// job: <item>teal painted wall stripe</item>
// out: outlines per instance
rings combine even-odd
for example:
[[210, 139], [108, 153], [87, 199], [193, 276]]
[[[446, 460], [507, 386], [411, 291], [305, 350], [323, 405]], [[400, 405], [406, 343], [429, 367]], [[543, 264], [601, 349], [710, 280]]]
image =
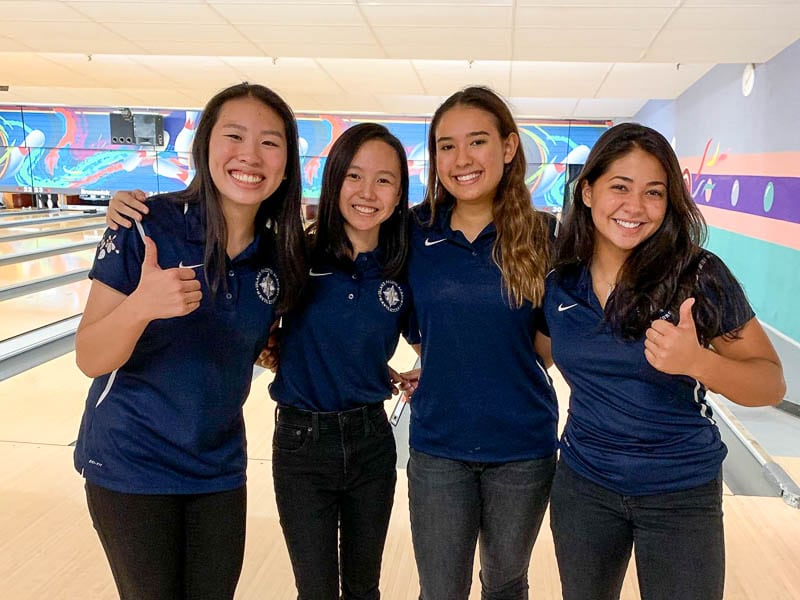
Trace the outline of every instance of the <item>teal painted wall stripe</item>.
[[714, 227], [709, 227], [707, 248], [722, 258], [742, 284], [759, 319], [796, 341], [800, 341], [800, 257], [800, 251]]

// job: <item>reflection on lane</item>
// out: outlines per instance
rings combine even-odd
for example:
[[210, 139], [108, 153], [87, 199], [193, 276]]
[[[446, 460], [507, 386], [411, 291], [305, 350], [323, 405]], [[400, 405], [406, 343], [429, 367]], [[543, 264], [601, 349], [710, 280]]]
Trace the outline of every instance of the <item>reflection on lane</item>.
[[60, 247], [72, 244], [90, 241], [99, 242], [103, 230], [99, 229], [80, 232], [70, 233], [5, 242], [0, 238], [0, 256], [4, 256], [8, 255]]
[[48, 211], [44, 212], [36, 211], [20, 211], [6, 212], [0, 209], [0, 222], [4, 223], [14, 221], [52, 217], [62, 214], [60, 211]]
[[38, 260], [0, 266], [0, 287], [2, 287], [64, 273], [75, 270], [91, 268], [96, 250], [89, 249], [84, 251], [54, 256]]
[[0, 313], [2, 317], [0, 321], [0, 340], [21, 334], [82, 312], [88, 295], [91, 282], [87, 280], [46, 290], [32, 294], [0, 302]]
[[[0, 382], [0, 396], [3, 400], [0, 424], [0, 440], [20, 440], [33, 443], [66, 445], [74, 441], [77, 433], [87, 393], [91, 381], [81, 373], [75, 364], [74, 351], [4, 381]], [[6, 474], [10, 467], [4, 464]], [[13, 597], [3, 594], [5, 598]]]
[[[20, 233], [35, 232], [42, 232], [42, 233], [72, 228], [80, 224], [94, 224], [99, 228], [105, 228], [105, 219], [101, 216], [75, 221], [58, 221], [50, 223], [28, 224], [20, 223], [13, 226], [0, 229], [0, 241], [2, 241], [2, 237], [8, 236]], [[8, 222], [0, 219], [0, 223]]]

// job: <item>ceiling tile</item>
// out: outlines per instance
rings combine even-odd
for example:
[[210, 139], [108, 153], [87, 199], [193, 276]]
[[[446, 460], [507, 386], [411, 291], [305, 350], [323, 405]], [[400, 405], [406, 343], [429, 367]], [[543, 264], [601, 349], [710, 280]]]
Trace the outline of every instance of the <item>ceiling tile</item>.
[[507, 95], [509, 90], [510, 63], [506, 61], [473, 61], [471, 65], [468, 61], [414, 60], [413, 65], [417, 72], [427, 94], [446, 97], [459, 89], [471, 85], [487, 85], [502, 95]]
[[421, 26], [430, 27], [436, 25], [447, 28], [508, 28], [512, 26], [513, 10], [511, 6], [504, 6], [466, 5], [460, 6], [436, 4], [410, 4], [382, 5], [362, 4], [361, 9], [372, 27], [407, 27], [415, 29]]
[[88, 21], [87, 17], [70, 7], [68, 3], [55, 1], [37, 1], [33, 2], [29, 0], [3, 0], [1, 5], [3, 14], [9, 16], [13, 15], [13, 19], [17, 21], [53, 21], [57, 22], [70, 21]]
[[343, 90], [351, 91], [374, 88], [384, 94], [405, 94], [412, 95], [424, 92], [417, 73], [414, 69], [411, 61], [406, 60], [346, 59], [317, 59], [318, 64], [336, 81]]
[[671, 8], [620, 7], [570, 7], [552, 5], [537, 7], [518, 7], [515, 18], [515, 27], [530, 27], [538, 29], [554, 28], [559, 29], [602, 29], [606, 28], [626, 31], [642, 29], [655, 31], [662, 26], [675, 10]]
[[708, 64], [668, 63], [618, 63], [613, 65], [598, 91], [596, 97], [613, 98], [630, 98], [671, 99], [676, 97], [706, 73], [713, 65]]
[[237, 25], [238, 31], [249, 39], [265, 46], [284, 43], [301, 44], [308, 46], [307, 51], [315, 52], [315, 56], [324, 56], [324, 54], [316, 50], [317, 44], [362, 44], [375, 43], [375, 38], [367, 27], [361, 26], [319, 27], [321, 26], [267, 28], [255, 25]]
[[555, 62], [513, 62], [511, 69], [511, 97], [525, 96], [563, 98], [568, 97], [593, 97], [595, 93], [610, 69], [611, 65], [606, 63], [571, 63], [567, 64]]
[[268, 57], [259, 58], [251, 57], [232, 57], [223, 59], [228, 64], [245, 80], [293, 92], [306, 92], [310, 89], [318, 93], [329, 94], [340, 93], [344, 91], [337, 83], [313, 58], [279, 58], [274, 61]]
[[662, 31], [645, 54], [643, 60], [658, 62], [693, 62], [730, 63], [765, 62], [787, 46], [797, 40], [797, 33], [784, 31], [771, 31], [767, 32], [758, 30], [729, 32], [725, 31], [692, 31], [675, 29]]
[[762, 6], [755, 5], [734, 7], [728, 6], [723, 9], [712, 7], [695, 8], [681, 7], [669, 21], [665, 29], [731, 32], [732, 36], [739, 31], [766, 30], [790, 30], [800, 33], [800, 3], [795, 2], [791, 5], [771, 6], [768, 11]]
[[510, 97], [509, 103], [516, 118], [528, 117], [551, 118], [565, 118], [571, 116], [574, 109], [578, 101], [576, 98], [542, 98], [520, 97]]
[[160, 2], [145, 3], [141, 2], [122, 2], [114, 0], [103, 2], [69, 2], [70, 6], [87, 17], [98, 22], [135, 23], [186, 23], [209, 24], [223, 24], [227, 21], [216, 12], [202, 2], [192, 3], [177, 3], [171, 0]]
[[214, 3], [214, 9], [232, 24], [254, 24], [269, 25], [278, 27], [289, 26], [325, 26], [330, 27], [364, 25], [364, 19], [360, 11], [355, 5], [345, 4], [313, 4], [293, 3], [271, 4], [245, 4], [236, 2]]
[[108, 29], [122, 37], [137, 42], [166, 41], [177, 41], [187, 43], [241, 43], [246, 41], [233, 26], [226, 24], [157, 23], [140, 24], [134, 23], [122, 23], [112, 22], [104, 24]]
[[575, 118], [609, 119], [620, 118], [629, 118], [635, 115], [644, 105], [648, 100], [647, 98], [635, 99], [584, 99], [579, 100], [571, 116]]
[[208, 57], [212, 58], [224, 56], [243, 56], [261, 53], [257, 46], [247, 41], [239, 42], [227, 42], [223, 41], [213, 42], [189, 41], [176, 41], [168, 40], [141, 41], [137, 44], [146, 52], [153, 55], [166, 55]]

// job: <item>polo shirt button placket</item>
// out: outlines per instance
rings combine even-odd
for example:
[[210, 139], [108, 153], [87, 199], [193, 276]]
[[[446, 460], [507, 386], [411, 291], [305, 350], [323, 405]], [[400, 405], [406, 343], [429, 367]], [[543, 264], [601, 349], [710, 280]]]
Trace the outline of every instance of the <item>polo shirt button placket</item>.
[[[229, 290], [233, 290], [236, 283], [234, 278], [235, 276], [235, 272], [233, 268], [229, 268], [227, 274], [230, 279]], [[234, 296], [232, 291], [228, 291], [225, 295], [225, 299], [229, 305], [233, 304], [233, 300]]]

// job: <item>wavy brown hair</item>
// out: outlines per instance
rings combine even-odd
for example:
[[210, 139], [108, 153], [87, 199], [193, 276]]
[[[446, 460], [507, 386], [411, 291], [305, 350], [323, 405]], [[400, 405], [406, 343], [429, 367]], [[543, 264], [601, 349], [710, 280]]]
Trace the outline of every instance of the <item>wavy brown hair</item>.
[[[549, 262], [548, 227], [546, 217], [532, 207], [530, 193], [525, 183], [526, 162], [521, 141], [510, 163], [506, 164], [493, 201], [493, 221], [497, 232], [491, 256], [501, 271], [505, 291], [512, 307], [520, 307], [526, 299], [536, 306], [541, 304], [544, 294], [544, 282]], [[458, 106], [476, 108], [492, 115], [501, 139], [505, 140], [513, 134], [519, 137], [519, 131], [508, 106], [500, 96], [488, 87], [470, 86], [452, 95], [435, 111], [429, 130], [428, 148], [430, 164], [435, 166], [437, 154], [436, 132], [443, 115]], [[444, 188], [433, 166], [429, 170], [426, 195], [424, 202], [430, 209], [432, 223], [437, 206], [458, 201]]]

